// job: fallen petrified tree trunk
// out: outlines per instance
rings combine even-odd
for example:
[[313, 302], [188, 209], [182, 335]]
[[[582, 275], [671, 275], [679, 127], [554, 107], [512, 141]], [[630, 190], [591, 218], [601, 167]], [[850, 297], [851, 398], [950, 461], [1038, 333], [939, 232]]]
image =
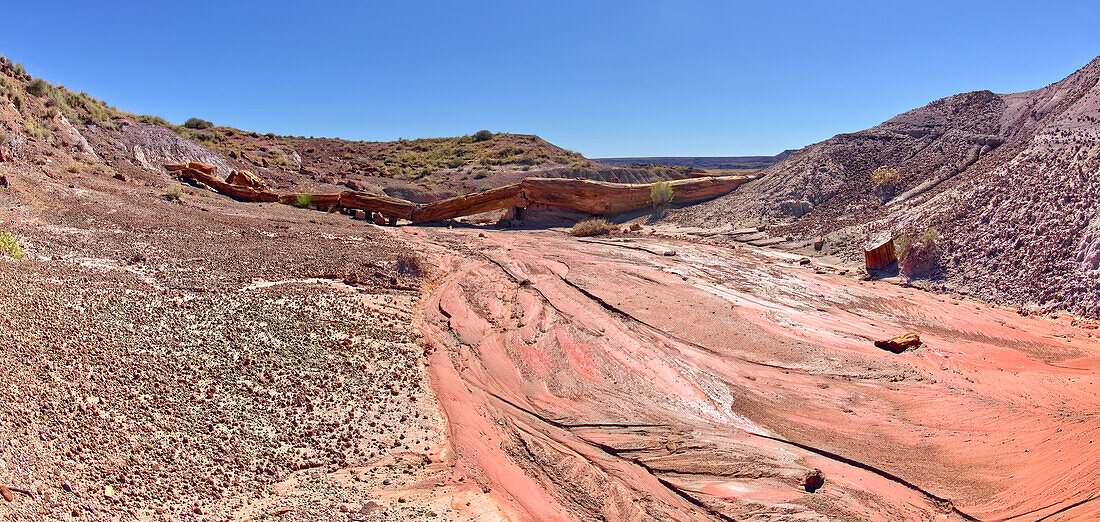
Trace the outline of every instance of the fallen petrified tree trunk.
[[280, 198], [279, 194], [265, 190], [259, 190], [249, 187], [231, 184], [216, 178], [216, 168], [196, 162], [191, 162], [185, 165], [172, 164], [165, 167], [181, 178], [191, 180], [208, 186], [216, 191], [244, 201], [257, 202], [277, 202]]
[[[356, 191], [346, 191], [339, 194], [280, 194], [219, 180], [216, 176], [216, 168], [196, 162], [185, 164], [171, 164], [164, 167], [180, 176], [204, 184], [219, 192], [247, 201], [276, 201], [286, 204], [294, 204], [307, 200], [315, 207], [340, 207], [380, 213], [392, 220], [396, 218], [405, 219], [418, 223], [437, 221], [513, 207], [524, 208], [530, 205], [536, 205], [575, 211], [597, 215], [606, 215], [644, 208], [650, 205], [650, 184], [625, 184], [561, 178], [530, 178], [517, 183], [470, 195], [459, 196], [421, 205], [395, 198]], [[727, 176], [676, 180], [668, 182], [673, 191], [673, 203], [693, 203], [723, 195], [754, 177], [748, 176]]]

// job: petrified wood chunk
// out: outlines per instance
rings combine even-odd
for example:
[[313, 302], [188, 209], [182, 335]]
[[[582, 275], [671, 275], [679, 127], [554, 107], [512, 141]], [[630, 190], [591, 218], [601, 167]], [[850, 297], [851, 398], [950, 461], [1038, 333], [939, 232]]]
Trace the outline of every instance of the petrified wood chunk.
[[911, 332], [885, 340], [875, 341], [875, 346], [895, 353], [900, 353], [904, 351], [908, 348], [920, 346], [921, 342], [919, 335], [913, 332]]
[[881, 242], [872, 243], [864, 247], [866, 269], [869, 271], [876, 270], [880, 270], [897, 261], [893, 239], [889, 238]]

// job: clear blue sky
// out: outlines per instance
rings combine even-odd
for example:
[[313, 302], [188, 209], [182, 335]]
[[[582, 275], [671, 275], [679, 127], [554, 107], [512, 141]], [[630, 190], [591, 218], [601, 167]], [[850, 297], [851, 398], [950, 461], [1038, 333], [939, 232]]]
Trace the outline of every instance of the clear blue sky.
[[0, 51], [25, 65], [30, 74], [86, 92], [130, 112], [157, 114], [177, 123], [193, 115], [247, 130], [371, 140], [459, 135], [482, 129], [534, 134], [589, 156], [724, 155], [771, 154], [877, 124], [895, 114], [954, 93], [982, 89], [1005, 93], [1037, 88], [1060, 79], [1100, 54], [1100, 2], [998, 1], [739, 2], [674, 0], [594, 1], [433, 2], [429, 1], [295, 2], [172, 1], [60, 2], [43, 1], [5, 2]]

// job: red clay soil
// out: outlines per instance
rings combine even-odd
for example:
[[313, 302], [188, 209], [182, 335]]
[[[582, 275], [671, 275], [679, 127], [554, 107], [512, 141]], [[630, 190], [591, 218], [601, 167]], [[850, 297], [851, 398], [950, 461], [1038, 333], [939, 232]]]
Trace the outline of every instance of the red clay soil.
[[[465, 494], [449, 503], [460, 518], [527, 520], [608, 519], [739, 520], [749, 518], [908, 520], [1080, 519], [1100, 517], [1100, 447], [1096, 414], [1100, 343], [1094, 330], [1072, 324], [1071, 318], [1024, 317], [1011, 310], [879, 282], [865, 282], [824, 267], [802, 267], [794, 257], [743, 248], [734, 249], [645, 238], [585, 243], [553, 233], [490, 233], [483, 240], [470, 231], [443, 230], [426, 235], [464, 248], [439, 263], [445, 275], [424, 302], [419, 328], [432, 346], [428, 374], [448, 423], [443, 460], [454, 468], [448, 483]], [[910, 331], [918, 333], [924, 345], [898, 354], [876, 348], [873, 342]], [[804, 482], [817, 469], [825, 485], [809, 493]], [[675, 248], [677, 255], [654, 255], [662, 246]]]

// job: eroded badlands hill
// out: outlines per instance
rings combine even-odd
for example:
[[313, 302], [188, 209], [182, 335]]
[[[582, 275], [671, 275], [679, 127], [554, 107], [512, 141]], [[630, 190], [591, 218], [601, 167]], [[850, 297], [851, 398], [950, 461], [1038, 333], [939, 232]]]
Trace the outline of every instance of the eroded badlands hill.
[[762, 178], [719, 200], [685, 210], [674, 218], [680, 223], [703, 227], [768, 225], [770, 234], [788, 241], [782, 246], [814, 252], [809, 246], [817, 237], [824, 237], [822, 253], [853, 261], [859, 259], [861, 244], [875, 234], [891, 233], [905, 241], [939, 235], [935, 264], [911, 275], [932, 286], [942, 286], [987, 298], [1093, 315], [1100, 314], [1100, 117], [1100, 57], [1063, 80], [1042, 89], [1014, 94], [1000, 94], [984, 91], [955, 95], [900, 115], [873, 128], [836, 137], [804, 148], [765, 170]]

